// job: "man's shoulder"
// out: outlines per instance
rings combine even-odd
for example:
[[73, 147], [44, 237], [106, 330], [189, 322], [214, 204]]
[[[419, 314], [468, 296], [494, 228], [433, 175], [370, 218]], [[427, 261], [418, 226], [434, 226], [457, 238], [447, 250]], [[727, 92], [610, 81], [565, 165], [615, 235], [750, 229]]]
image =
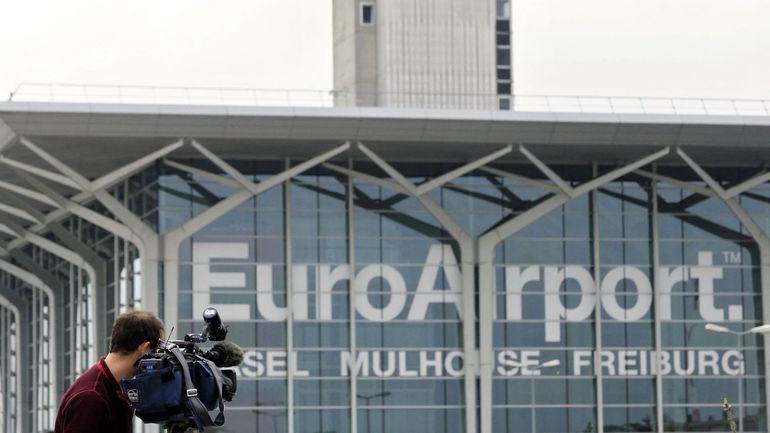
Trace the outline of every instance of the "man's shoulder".
[[105, 408], [109, 406], [108, 402], [100, 392], [94, 389], [80, 389], [70, 394], [66, 404], [69, 408], [85, 406], [94, 407], [104, 406]]
[[55, 426], [56, 433], [92, 433], [109, 431], [110, 425], [109, 405], [103, 397], [97, 392], [91, 389], [83, 389], [69, 395], [62, 403], [57, 414]]
[[104, 392], [103, 387], [100, 370], [97, 365], [95, 365], [78, 377], [70, 386], [63, 397], [64, 401], [83, 394], [83, 397], [92, 399], [91, 394], [98, 395]]

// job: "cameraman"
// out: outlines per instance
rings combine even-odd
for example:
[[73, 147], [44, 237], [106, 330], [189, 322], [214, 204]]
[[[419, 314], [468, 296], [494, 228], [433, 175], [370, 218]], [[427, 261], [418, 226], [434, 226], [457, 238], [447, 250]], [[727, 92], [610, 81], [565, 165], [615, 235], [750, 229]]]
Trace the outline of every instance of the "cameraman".
[[73, 382], [62, 398], [55, 422], [55, 433], [132, 433], [133, 408], [129, 405], [119, 385], [119, 380], [133, 377], [136, 373], [136, 363], [143, 355], [156, 347], [159, 340], [163, 338], [164, 325], [153, 313], [145, 311], [130, 311], [116, 318], [112, 330], [110, 353]]

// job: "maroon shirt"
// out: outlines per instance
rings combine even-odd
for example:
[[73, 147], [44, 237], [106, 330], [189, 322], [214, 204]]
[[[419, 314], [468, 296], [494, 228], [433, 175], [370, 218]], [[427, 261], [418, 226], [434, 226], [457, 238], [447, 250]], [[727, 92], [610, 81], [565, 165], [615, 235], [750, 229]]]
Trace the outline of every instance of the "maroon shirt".
[[97, 364], [93, 366], [76, 380], [65, 393], [60, 404], [55, 423], [55, 433], [132, 433], [132, 427], [133, 409], [125, 398], [119, 385], [107, 366], [102, 357]]

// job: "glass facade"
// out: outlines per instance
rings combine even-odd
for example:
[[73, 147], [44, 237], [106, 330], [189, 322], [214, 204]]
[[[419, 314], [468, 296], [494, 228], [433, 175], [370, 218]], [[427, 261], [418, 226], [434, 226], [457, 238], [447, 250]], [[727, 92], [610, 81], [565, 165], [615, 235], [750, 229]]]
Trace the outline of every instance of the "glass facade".
[[[758, 252], [754, 242], [723, 202], [667, 183], [629, 176], [569, 201], [532, 222], [498, 245], [495, 257], [496, 294], [493, 323], [493, 432], [690, 431], [710, 431], [723, 426], [722, 398], [729, 398], [742, 431], [766, 431], [763, 340], [755, 335], [741, 337], [705, 333], [704, 324], [714, 321], [741, 332], [762, 323]], [[319, 167], [247, 200], [186, 240], [180, 249], [179, 334], [199, 331], [201, 310], [210, 304], [219, 308], [231, 329], [230, 338], [246, 348], [238, 395], [229, 408], [226, 431], [352, 432], [352, 416], [362, 432], [462, 432], [465, 424], [464, 340], [460, 250], [457, 242], [420, 200], [362, 178], [341, 176], [338, 171]], [[553, 196], [529, 184], [479, 171], [458, 178], [425, 194], [474, 239]], [[161, 234], [198, 214], [236, 191], [210, 179], [162, 168], [158, 180], [158, 219]], [[418, 185], [455, 167], [438, 164], [404, 163], [393, 166], [411, 182]], [[298, 162], [258, 162], [239, 164], [238, 169], [258, 183]], [[768, 191], [761, 185], [739, 200], [762, 225], [768, 221]], [[577, 185], [611, 168], [590, 165], [558, 167], [559, 175]], [[375, 164], [349, 160], [338, 164], [364, 174], [387, 178]], [[532, 174], [529, 167], [509, 166], [505, 172]], [[559, 359], [559, 367], [541, 368], [541, 363]], [[207, 164], [185, 160], [187, 165], [207, 168]]]
[[[764, 345], [760, 335], [708, 334], [703, 327], [710, 322], [740, 333], [764, 322], [759, 245], [731, 208], [717, 197], [697, 192], [704, 185], [684, 167], [648, 167], [657, 177], [629, 174], [548, 208], [558, 194], [556, 185], [529, 165], [503, 165], [470, 171], [432, 189], [424, 186], [458, 166], [433, 162], [398, 162], [391, 166], [403, 179], [366, 160], [340, 160], [288, 177], [255, 195], [244, 195], [240, 184], [203, 158], [157, 163], [113, 187], [110, 193], [167, 241], [169, 234], [217, 210], [218, 216], [187, 233], [179, 245], [178, 260], [162, 262], [163, 276], [177, 275], [176, 291], [160, 286], [160, 313], [175, 305], [176, 317], [164, 317], [175, 338], [202, 331], [202, 309], [214, 305], [230, 329], [228, 338], [245, 348], [245, 361], [238, 368], [238, 394], [228, 406], [222, 432], [335, 433], [465, 432], [469, 416], [476, 416], [476, 429], [488, 421], [493, 432], [533, 432], [724, 431], [723, 397], [730, 400], [740, 432], [767, 432]], [[103, 260], [103, 311], [94, 308], [94, 275], [35, 244], [24, 248], [36, 265], [64, 283], [57, 287], [59, 349], [52, 355], [49, 297], [5, 272], [0, 283], [30, 301], [18, 317], [4, 305], [0, 310], [1, 344], [9, 349], [0, 355], [1, 385], [6, 427], [16, 422], [15, 398], [36, 402], [23, 415], [35, 432], [45, 430], [53, 416], [51, 394], [51, 367], [60, 373], [53, 381], [62, 391], [107, 345], [92, 332], [101, 314], [106, 334], [117, 313], [146, 305], [142, 259], [136, 246], [79, 217], [68, 217], [61, 226]], [[258, 186], [301, 164], [303, 160], [233, 160], [227, 162]], [[770, 186], [761, 184], [735, 197], [735, 203], [763, 230], [770, 226]], [[483, 288], [479, 239], [512, 222], [529, 218], [496, 244], [491, 268], [494, 284]], [[573, 188], [617, 168], [595, 164], [552, 166], [553, 170]], [[19, 326], [29, 337], [18, 349], [39, 362], [16, 367]], [[709, 169], [725, 186], [737, 181], [730, 169]], [[491, 353], [482, 353], [485, 325], [491, 323]], [[491, 395], [491, 419], [483, 420], [484, 393]], [[476, 370], [492, 369], [490, 389]], [[108, 216], [109, 212], [93, 201], [87, 207]], [[24, 375], [21, 393], [12, 377]], [[410, 193], [404, 182], [425, 190]], [[531, 219], [532, 210], [546, 209]]]

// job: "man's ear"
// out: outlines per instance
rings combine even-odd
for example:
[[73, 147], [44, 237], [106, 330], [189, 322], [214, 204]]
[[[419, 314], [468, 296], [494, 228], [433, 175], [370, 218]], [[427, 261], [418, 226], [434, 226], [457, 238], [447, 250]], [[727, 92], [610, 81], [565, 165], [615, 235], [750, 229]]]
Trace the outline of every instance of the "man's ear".
[[139, 352], [142, 355], [150, 351], [151, 345], [152, 344], [148, 341], [145, 341], [139, 345], [137, 349]]

